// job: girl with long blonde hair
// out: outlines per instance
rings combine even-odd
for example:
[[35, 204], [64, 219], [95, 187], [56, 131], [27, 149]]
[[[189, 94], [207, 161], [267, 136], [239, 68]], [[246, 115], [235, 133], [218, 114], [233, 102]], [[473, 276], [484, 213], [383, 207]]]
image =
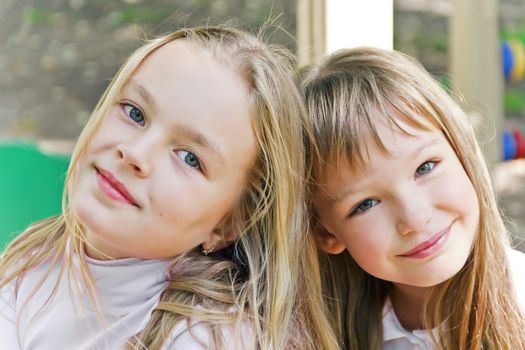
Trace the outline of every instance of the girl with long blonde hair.
[[291, 74], [289, 55], [284, 50], [265, 44], [254, 36], [235, 29], [204, 27], [184, 29], [148, 42], [129, 57], [106, 90], [77, 142], [67, 175], [62, 214], [34, 224], [12, 242], [2, 256], [0, 264], [0, 344], [2, 349], [195, 349], [208, 348], [231, 349], [328, 349], [336, 346], [321, 305], [319, 278], [303, 278], [306, 272], [316, 268], [315, 243], [306, 238], [301, 120], [304, 111]]
[[339, 342], [344, 349], [525, 349], [525, 274], [525, 255], [510, 248], [508, 236], [498, 209], [487, 167], [466, 114], [415, 60], [398, 52], [367, 48], [336, 51], [319, 65], [302, 71], [301, 89], [306, 103], [310, 131], [316, 139], [308, 158], [313, 167], [314, 181], [312, 199], [315, 221], [314, 233], [322, 251], [323, 292]]

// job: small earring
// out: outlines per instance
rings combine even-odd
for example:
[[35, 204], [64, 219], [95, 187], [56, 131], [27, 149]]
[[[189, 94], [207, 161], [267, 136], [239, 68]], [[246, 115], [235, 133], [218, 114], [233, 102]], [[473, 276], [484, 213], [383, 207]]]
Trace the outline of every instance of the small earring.
[[215, 247], [215, 246], [214, 244], [210, 250], [202, 249], [202, 254], [206, 255], [206, 256], [214, 251]]

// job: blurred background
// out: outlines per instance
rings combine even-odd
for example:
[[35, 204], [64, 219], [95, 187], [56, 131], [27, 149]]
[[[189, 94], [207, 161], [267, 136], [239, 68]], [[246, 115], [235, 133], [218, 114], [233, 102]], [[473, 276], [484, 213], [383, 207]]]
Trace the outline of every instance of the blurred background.
[[287, 47], [298, 55], [300, 64], [315, 62], [322, 55], [340, 47], [363, 45], [394, 48], [418, 58], [446, 89], [463, 97], [460, 101], [472, 119], [492, 170], [499, 201], [519, 249], [525, 251], [525, 243], [520, 245], [525, 234], [525, 166], [522, 159], [525, 155], [525, 0], [374, 0], [365, 1], [343, 0], [75, 0], [1, 0], [0, 5], [0, 168], [0, 248], [31, 222], [59, 212], [63, 177], [74, 142], [100, 96], [126, 57], [146, 39], [186, 26], [226, 23], [254, 32], [266, 22], [278, 27], [268, 39]]

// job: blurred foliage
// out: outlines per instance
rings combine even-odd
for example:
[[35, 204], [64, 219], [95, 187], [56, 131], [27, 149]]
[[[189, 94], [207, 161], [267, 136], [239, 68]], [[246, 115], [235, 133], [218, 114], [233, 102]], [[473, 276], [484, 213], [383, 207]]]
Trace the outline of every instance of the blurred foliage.
[[522, 115], [525, 110], [525, 92], [523, 88], [507, 87], [504, 96], [504, 104], [505, 112], [509, 114]]
[[430, 72], [439, 77], [446, 75], [447, 69], [448, 39], [448, 17], [442, 15], [431, 13], [404, 11], [394, 7], [394, 47], [395, 49], [406, 53], [418, 59], [425, 67]]
[[448, 40], [446, 36], [444, 36], [440, 35], [433, 38], [432, 39], [432, 47], [437, 51], [443, 53], [447, 53], [448, 51]]
[[53, 19], [54, 12], [44, 8], [28, 8], [26, 12], [24, 14], [25, 20], [31, 24], [36, 26], [38, 25], [49, 24]]
[[164, 20], [166, 16], [166, 12], [175, 12], [176, 8], [174, 7], [168, 10], [168, 8], [164, 9], [155, 9], [144, 6], [137, 6], [131, 7], [120, 10], [112, 12], [110, 16], [112, 25], [117, 26], [125, 24], [135, 23], [150, 22], [157, 22], [159, 23]]
[[500, 36], [502, 40], [508, 40], [512, 38], [518, 38], [521, 40], [525, 40], [525, 23], [519, 23], [519, 24], [509, 27], [503, 27], [500, 32]]
[[268, 41], [283, 45], [295, 51], [296, 1], [254, 0], [186, 0], [182, 1], [164, 0], [90, 0], [0, 0], [0, 124], [0, 136], [24, 136], [38, 138], [75, 138], [110, 80], [127, 56], [147, 38], [170, 32], [182, 27], [201, 25], [229, 24], [256, 33], [262, 24], [270, 23]]
[[434, 76], [435, 78], [440, 84], [447, 93], [451, 93], [453, 88], [451, 79], [449, 75], [444, 73], [440, 74], [438, 74]]

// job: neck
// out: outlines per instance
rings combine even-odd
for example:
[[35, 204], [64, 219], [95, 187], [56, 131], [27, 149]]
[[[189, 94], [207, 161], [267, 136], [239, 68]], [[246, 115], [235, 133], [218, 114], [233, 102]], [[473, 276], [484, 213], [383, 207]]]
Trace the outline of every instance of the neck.
[[105, 245], [103, 243], [97, 235], [90, 231], [86, 229], [85, 236], [86, 234], [86, 242], [84, 243], [84, 247], [86, 255], [91, 258], [97, 260], [111, 260], [120, 258], [124, 258], [126, 256], [119, 256], [112, 251], [103, 251], [96, 247], [101, 247]]
[[411, 331], [417, 329], [423, 329], [423, 307], [428, 298], [429, 287], [417, 287], [403, 284], [393, 283], [389, 295], [395, 313], [402, 326], [407, 330]]

